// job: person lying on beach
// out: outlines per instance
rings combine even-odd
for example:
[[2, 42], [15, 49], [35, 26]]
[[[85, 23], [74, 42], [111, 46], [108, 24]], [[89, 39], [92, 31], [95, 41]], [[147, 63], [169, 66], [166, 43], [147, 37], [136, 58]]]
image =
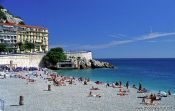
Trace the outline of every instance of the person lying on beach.
[[153, 96], [152, 92], [149, 97], [150, 101], [150, 105], [153, 105], [155, 100], [156, 100], [156, 95], [154, 94]]
[[63, 80], [58, 80], [58, 78], [56, 78], [52, 80], [54, 81], [53, 82], [55, 86], [65, 86], [66, 85]]
[[124, 90], [120, 88], [119, 91], [119, 92], [123, 92], [124, 93], [129, 92], [128, 88], [127, 90]]
[[119, 92], [117, 95], [123, 96], [128, 95], [126, 92]]
[[121, 88], [123, 87], [119, 85], [115, 85], [115, 83], [111, 83], [113, 84], [109, 85], [109, 87], [116, 88]]
[[103, 84], [103, 82], [98, 81], [94, 82], [99, 85], [99, 84]]
[[112, 88], [122, 88], [122, 86], [120, 86], [112, 85]]
[[77, 79], [81, 82], [83, 81], [83, 78], [81, 77]]
[[88, 96], [89, 97], [96, 97], [100, 98], [101, 97], [100, 94], [95, 94], [97, 95], [93, 94], [92, 94], [91, 90]]
[[143, 88], [139, 90], [138, 89], [137, 93], [148, 93], [149, 91], [147, 89]]
[[89, 90], [101, 90], [99, 88], [92, 86], [93, 87]]
[[76, 82], [72, 80], [74, 79], [71, 79], [67, 82], [72, 85], [77, 85], [74, 83]]

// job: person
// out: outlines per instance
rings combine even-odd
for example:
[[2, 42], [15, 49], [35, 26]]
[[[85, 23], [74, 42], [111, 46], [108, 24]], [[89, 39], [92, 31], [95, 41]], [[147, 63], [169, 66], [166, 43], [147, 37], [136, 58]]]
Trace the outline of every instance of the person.
[[92, 96], [92, 92], [90, 90], [89, 95], [90, 96]]
[[119, 86], [123, 85], [122, 84], [121, 80], [120, 82], [119, 80]]
[[90, 82], [90, 79], [88, 77], [87, 82]]
[[115, 88], [116, 87], [115, 83], [112, 83], [112, 87]]
[[108, 82], [106, 85], [106, 88], [110, 86]]
[[144, 96], [142, 99], [142, 103], [146, 103], [145, 100]]
[[136, 85], [134, 84], [133, 83], [133, 88], [137, 89]]
[[89, 90], [98, 90], [100, 89], [96, 87], [96, 89], [93, 85], [92, 88]]
[[90, 90], [88, 97], [99, 97], [100, 98], [101, 97], [100, 94], [95, 95], [94, 96]]
[[141, 91], [142, 89], [142, 85], [139, 81], [139, 89], [137, 90]]
[[73, 84], [73, 80], [71, 79], [69, 82], [69, 84]]
[[4, 79], [6, 79], [6, 74], [4, 74]]
[[119, 93], [117, 95], [123, 96], [128, 95], [125, 91], [119, 91]]
[[118, 86], [120, 84], [116, 81], [115, 85]]
[[85, 85], [87, 85], [87, 81], [85, 79], [84, 84]]
[[129, 86], [129, 82], [127, 80], [126, 84], [127, 90]]
[[156, 99], [156, 95], [154, 94], [153, 96], [152, 92], [149, 97], [150, 101], [150, 104], [154, 104], [153, 103]]
[[171, 93], [169, 89], [168, 91], [168, 95], [171, 95]]

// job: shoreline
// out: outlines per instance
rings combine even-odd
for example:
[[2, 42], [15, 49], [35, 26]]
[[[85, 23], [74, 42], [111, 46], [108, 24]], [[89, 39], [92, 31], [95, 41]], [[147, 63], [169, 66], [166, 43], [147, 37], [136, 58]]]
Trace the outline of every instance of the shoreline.
[[[96, 70], [96, 69], [83, 69], [79, 70], [80, 69], [64, 69], [62, 70], [63, 69], [59, 70], [55, 71], [57, 70], [50, 70], [52, 71], [58, 74], [59, 74], [59, 71], [83, 71], [84, 70], [84, 71], [91, 70]], [[150, 90], [150, 92], [152, 92], [156, 93], [160, 91], [164, 91], [167, 92], [168, 91], [168, 87], [167, 90], [163, 89], [162, 87], [162, 89], [147, 87], [144, 88], [148, 88], [146, 89]], [[62, 72], [60, 74], [64, 76], [68, 76], [72, 77], [73, 76]], [[113, 81], [107, 82], [103, 80], [100, 81], [102, 82], [111, 84], [115, 82], [117, 81]], [[97, 78], [94, 79], [93, 77], [93, 79], [89, 77], [84, 77], [87, 78], [88, 78], [94, 81], [95, 83], [95, 81], [99, 81], [99, 79]], [[139, 81], [136, 82], [134, 81], [131, 82], [132, 86], [134, 83], [137, 87], [139, 83]], [[120, 81], [125, 84], [127, 81], [130, 81], [128, 80], [123, 81], [121, 80], [116, 80], [119, 82]], [[82, 77], [78, 75], [76, 78]], [[175, 92], [172, 91], [172, 92], [175, 96]], [[104, 69], [109, 69], [107, 68], [101, 68]], [[145, 86], [145, 85], [145, 84], [142, 84], [144, 86]], [[150, 85], [146, 85], [146, 87], [147, 86], [148, 86]], [[97, 71], [98, 70], [99, 70], [98, 68]], [[73, 73], [75, 72], [71, 72]], [[142, 82], [144, 83], [144, 81]]]
[[[162, 100], [154, 103], [156, 104], [154, 105], [148, 105], [140, 104], [142, 100], [136, 97], [140, 96], [149, 95], [150, 93], [141, 94], [137, 93], [137, 89], [129, 88], [129, 92], [126, 93], [129, 95], [124, 95], [122, 96], [118, 95], [119, 91], [119, 88], [105, 87], [107, 86], [103, 84], [101, 85], [95, 84], [94, 81], [90, 81], [87, 85], [83, 85], [83, 82], [78, 81], [76, 77], [74, 81], [76, 85], [72, 84], [68, 84], [65, 80], [66, 86], [55, 86], [51, 83], [45, 79], [43, 79], [48, 76], [46, 75], [45, 75], [40, 76], [32, 78], [37, 81], [27, 83], [25, 79], [18, 78], [14, 78], [0, 79], [0, 89], [1, 87], [0, 94], [1, 92], [0, 98], [4, 100], [5, 100], [5, 111], [12, 111], [16, 110], [21, 111], [19, 110], [25, 111], [34, 110], [43, 111], [47, 110], [48, 111], [55, 111], [59, 110], [64, 111], [70, 110], [75, 111], [90, 111], [88, 110], [94, 111], [98, 110], [99, 111], [105, 111], [109, 110], [113, 111], [114, 110], [119, 111], [117, 110], [126, 111], [137, 111], [143, 110], [150, 111], [150, 108], [155, 110], [158, 109], [157, 111], [162, 111], [166, 108], [170, 111], [174, 111], [175, 107], [174, 103], [175, 101], [175, 100], [174, 96], [170, 96], [162, 98]], [[18, 97], [21, 95], [25, 96], [24, 97], [24, 105], [22, 106], [12, 106], [18, 104]], [[102, 97], [98, 98], [100, 97], [91, 96], [93, 97], [88, 97], [90, 90], [92, 87], [97, 87], [101, 90], [92, 90], [92, 95], [96, 95], [97, 96], [98, 94]], [[47, 88], [48, 84], [51, 84], [51, 91], [47, 91]], [[39, 72], [39, 71], [36, 73], [45, 73], [43, 72]], [[26, 74], [26, 72], [22, 72], [20, 73]], [[50, 74], [52, 74], [51, 71]], [[125, 91], [125, 86], [124, 89]]]

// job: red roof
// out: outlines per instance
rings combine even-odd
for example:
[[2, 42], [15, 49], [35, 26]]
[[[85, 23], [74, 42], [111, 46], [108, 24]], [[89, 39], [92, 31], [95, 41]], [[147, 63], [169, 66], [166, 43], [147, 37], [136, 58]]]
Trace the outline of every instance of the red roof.
[[31, 28], [44, 29], [48, 29], [40, 26], [34, 26], [24, 25], [13, 23], [0, 23], [0, 25], [4, 25], [15, 26], [19, 26], [24, 27]]

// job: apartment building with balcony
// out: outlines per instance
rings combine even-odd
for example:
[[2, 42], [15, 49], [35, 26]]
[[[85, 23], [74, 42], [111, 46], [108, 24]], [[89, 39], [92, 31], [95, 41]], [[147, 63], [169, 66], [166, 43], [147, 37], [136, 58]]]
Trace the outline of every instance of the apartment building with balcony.
[[4, 43], [12, 45], [14, 47], [18, 50], [19, 50], [19, 47], [16, 45], [14, 44], [21, 43], [25, 44], [24, 43], [26, 42], [33, 43], [35, 48], [32, 50], [35, 52], [43, 52], [48, 51], [48, 29], [43, 27], [36, 26], [22, 25], [10, 23], [0, 23], [0, 43]]
[[13, 47], [14, 49], [16, 42], [17, 44], [17, 27], [16, 26], [4, 25], [0, 25], [0, 43], [7, 44], [11, 47]]

